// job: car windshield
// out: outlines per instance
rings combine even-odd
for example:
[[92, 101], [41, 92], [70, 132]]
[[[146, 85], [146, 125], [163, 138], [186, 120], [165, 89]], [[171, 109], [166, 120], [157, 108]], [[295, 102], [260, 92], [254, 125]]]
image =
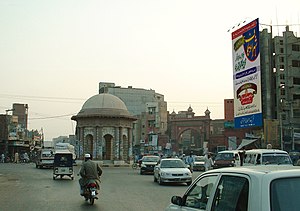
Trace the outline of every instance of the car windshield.
[[294, 211], [299, 210], [300, 205], [300, 201], [298, 198], [300, 194], [300, 177], [296, 177], [294, 178], [287, 178], [274, 180], [271, 184], [270, 194], [271, 202], [271, 210], [274, 211], [278, 211], [285, 210]]
[[143, 157], [142, 161], [145, 162], [158, 162], [159, 161], [159, 157]]
[[164, 160], [162, 161], [161, 162], [161, 166], [159, 167], [164, 168], [186, 168], [186, 166], [183, 162], [182, 160]]
[[215, 159], [216, 160], [233, 160], [233, 153], [221, 153], [217, 154], [217, 155]]
[[279, 164], [277, 165], [284, 164], [288, 164], [292, 165], [292, 162], [290, 158], [287, 154], [263, 154], [262, 159], [262, 163], [263, 165], [274, 164]]

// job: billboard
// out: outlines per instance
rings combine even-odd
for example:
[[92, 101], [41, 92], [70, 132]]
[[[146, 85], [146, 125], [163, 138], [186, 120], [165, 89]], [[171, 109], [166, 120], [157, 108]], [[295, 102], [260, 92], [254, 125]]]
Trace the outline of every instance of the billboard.
[[232, 42], [233, 64], [233, 73], [234, 95], [234, 128], [245, 128], [257, 126], [262, 126], [262, 114], [261, 91], [261, 79], [260, 60], [259, 37], [259, 23], [258, 19], [253, 21], [233, 32], [232, 33]]

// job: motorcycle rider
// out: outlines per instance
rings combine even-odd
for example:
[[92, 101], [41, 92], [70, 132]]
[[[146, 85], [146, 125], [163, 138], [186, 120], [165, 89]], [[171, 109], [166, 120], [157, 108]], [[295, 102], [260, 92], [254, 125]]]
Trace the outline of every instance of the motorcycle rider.
[[85, 186], [87, 185], [90, 180], [95, 180], [97, 187], [98, 191], [100, 188], [100, 177], [102, 174], [102, 170], [100, 166], [96, 162], [92, 161], [92, 157], [91, 154], [85, 154], [85, 162], [83, 162], [79, 173], [81, 177], [79, 180], [80, 188], [80, 194], [83, 195]]

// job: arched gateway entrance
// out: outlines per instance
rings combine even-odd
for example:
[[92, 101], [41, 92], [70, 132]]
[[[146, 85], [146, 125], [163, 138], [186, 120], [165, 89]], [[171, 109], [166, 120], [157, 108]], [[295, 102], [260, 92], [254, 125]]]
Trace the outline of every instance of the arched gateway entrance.
[[129, 162], [132, 155], [132, 130], [133, 122], [137, 119], [131, 115], [130, 115], [123, 101], [114, 95], [104, 93], [102, 94], [94, 95], [86, 101], [77, 115], [72, 117], [71, 119], [77, 122], [76, 127], [76, 137], [79, 142], [79, 147], [80, 149], [77, 156], [82, 159], [85, 153], [91, 153], [94, 159], [98, 160], [109, 161], [116, 163], [125, 162]]
[[171, 131], [171, 139], [172, 151], [180, 154], [182, 153], [189, 154], [192, 150], [194, 154], [202, 155], [205, 145], [203, 144], [209, 140], [210, 132], [210, 121], [211, 123], [210, 115], [210, 111], [207, 109], [205, 112], [205, 116], [195, 116], [193, 110], [190, 106], [186, 112], [182, 111], [178, 114], [171, 112], [169, 120], [169, 124]]

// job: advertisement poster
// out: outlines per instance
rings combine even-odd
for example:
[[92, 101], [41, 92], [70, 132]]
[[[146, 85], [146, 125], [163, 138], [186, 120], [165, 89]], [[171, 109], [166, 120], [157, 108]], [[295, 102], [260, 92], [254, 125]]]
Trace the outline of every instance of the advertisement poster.
[[240, 28], [232, 33], [233, 67], [234, 98], [234, 124], [235, 128], [244, 128], [258, 126], [262, 126], [261, 84], [260, 60], [259, 37], [259, 23], [258, 19], [257, 19]]

